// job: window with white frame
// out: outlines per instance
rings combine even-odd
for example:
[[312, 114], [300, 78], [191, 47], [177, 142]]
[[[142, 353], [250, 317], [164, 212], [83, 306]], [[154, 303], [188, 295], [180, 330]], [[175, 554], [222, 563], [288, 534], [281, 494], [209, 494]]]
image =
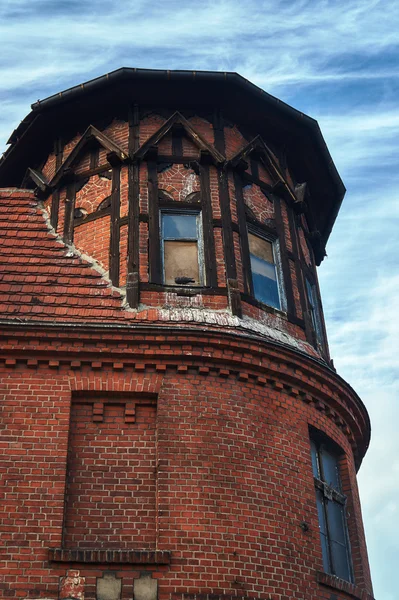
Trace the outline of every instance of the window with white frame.
[[274, 308], [281, 309], [281, 304], [278, 269], [276, 264], [275, 247], [275, 242], [255, 234], [255, 233], [248, 231], [248, 237], [253, 293], [254, 297], [261, 302]]
[[165, 285], [180, 285], [197, 286], [204, 285], [203, 252], [201, 214], [197, 211], [166, 211], [161, 211], [161, 242], [163, 281]]
[[311, 450], [313, 473], [315, 486], [324, 571], [347, 581], [353, 582], [353, 575], [345, 509], [346, 497], [342, 491], [339, 464], [340, 455], [332, 444], [315, 434], [311, 434]]

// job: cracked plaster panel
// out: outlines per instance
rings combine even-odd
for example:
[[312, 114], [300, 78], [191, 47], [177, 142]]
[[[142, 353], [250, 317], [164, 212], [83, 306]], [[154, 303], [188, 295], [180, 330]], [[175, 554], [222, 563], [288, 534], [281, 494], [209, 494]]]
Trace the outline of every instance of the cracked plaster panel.
[[268, 219], [272, 219], [274, 216], [274, 208], [273, 203], [269, 200], [267, 198], [260, 188], [260, 187], [255, 184], [247, 184], [243, 189], [244, 202], [251, 210], [259, 221], [263, 224]]
[[99, 175], [93, 175], [89, 180], [76, 194], [75, 205], [76, 208], [82, 208], [86, 210], [88, 215], [96, 210], [103, 200], [111, 194], [112, 182], [103, 176]]
[[116, 574], [112, 572], [105, 572], [102, 578], [97, 578], [96, 596], [96, 600], [120, 600], [121, 596], [122, 584], [122, 580], [116, 577]]
[[158, 188], [164, 190], [171, 195], [174, 200], [179, 201], [184, 201], [189, 194], [200, 190], [200, 185], [199, 178], [194, 171], [180, 164], [174, 164], [174, 165], [158, 174]]
[[134, 580], [134, 600], [157, 600], [158, 585], [158, 581], [156, 579], [152, 579], [151, 573], [142, 573], [140, 578]]

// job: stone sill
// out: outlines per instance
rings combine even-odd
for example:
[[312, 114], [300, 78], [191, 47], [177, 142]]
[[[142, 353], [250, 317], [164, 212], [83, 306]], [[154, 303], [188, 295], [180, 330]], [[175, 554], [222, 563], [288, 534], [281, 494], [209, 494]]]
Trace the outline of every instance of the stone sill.
[[345, 593], [357, 600], [375, 600], [373, 596], [369, 594], [366, 590], [360, 588], [354, 584], [340, 578], [334, 575], [328, 574], [324, 572], [318, 571], [316, 574], [317, 582], [323, 585]]
[[89, 563], [126, 564], [170, 564], [171, 553], [167, 551], [135, 550], [129, 550], [113, 549], [109, 550], [103, 549], [90, 549], [78, 548], [74, 549], [50, 548], [48, 551], [48, 558], [50, 562], [66, 562]]

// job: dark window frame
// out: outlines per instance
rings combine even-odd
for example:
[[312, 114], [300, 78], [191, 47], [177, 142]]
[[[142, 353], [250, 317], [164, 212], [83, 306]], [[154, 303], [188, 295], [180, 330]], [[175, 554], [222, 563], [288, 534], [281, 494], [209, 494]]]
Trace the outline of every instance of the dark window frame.
[[[310, 435], [312, 465], [320, 532], [320, 537], [324, 571], [351, 583], [354, 583], [354, 573], [348, 526], [346, 519], [346, 509], [347, 497], [342, 488], [340, 463], [344, 454], [341, 448], [329, 438], [317, 430], [311, 428]], [[327, 480], [328, 476], [325, 472], [326, 459], [327, 455], [335, 461], [335, 471], [336, 479], [335, 483]], [[339, 542], [335, 539], [332, 532], [333, 526], [333, 513], [337, 508], [341, 515], [341, 524], [334, 523], [335, 530], [339, 529], [343, 541]], [[342, 573], [337, 565], [337, 559], [333, 549], [335, 545], [339, 545], [344, 555], [344, 567], [346, 574]], [[331, 502], [333, 511], [328, 510]], [[325, 532], [321, 531], [325, 525]]]
[[[159, 212], [160, 245], [161, 261], [161, 277], [163, 286], [181, 288], [193, 287], [197, 288], [206, 287], [206, 275], [204, 251], [203, 228], [203, 217], [201, 207], [195, 207], [190, 208], [182, 207], [169, 207], [161, 206]], [[179, 284], [180, 283], [167, 284], [165, 280], [165, 261], [164, 244], [165, 240], [163, 230], [163, 215], [181, 215], [186, 216], [188, 215], [196, 217], [196, 229], [197, 237], [176, 238], [176, 241], [197, 241], [198, 270], [199, 276], [199, 283]], [[173, 238], [167, 238], [166, 241], [173, 241]]]

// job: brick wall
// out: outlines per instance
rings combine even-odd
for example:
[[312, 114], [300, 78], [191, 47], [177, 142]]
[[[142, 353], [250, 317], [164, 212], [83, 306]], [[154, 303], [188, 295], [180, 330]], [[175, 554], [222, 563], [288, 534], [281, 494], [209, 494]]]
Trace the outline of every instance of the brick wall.
[[[109, 333], [104, 339], [79, 335], [80, 360], [76, 360], [74, 337], [54, 339], [54, 347], [65, 360], [58, 362], [44, 356], [55, 352], [44, 342], [36, 342], [36, 361], [17, 358], [16, 363], [0, 361], [3, 435], [0, 447], [4, 472], [2, 526], [4, 547], [0, 569], [0, 587], [4, 597], [19, 598], [57, 597], [58, 581], [68, 568], [78, 568], [85, 579], [85, 600], [95, 600], [95, 579], [111, 569], [122, 579], [123, 599], [129, 598], [133, 578], [149, 569], [158, 580], [160, 600], [195, 593], [278, 600], [330, 598], [328, 588], [315, 580], [322, 566], [308, 430], [309, 424], [323, 431], [346, 452], [344, 478], [354, 525], [350, 530], [357, 584], [371, 592], [352, 448], [354, 432], [339, 415], [339, 402], [354, 403], [351, 393], [331, 372], [277, 349], [257, 354], [251, 344], [214, 342], [203, 333], [196, 351], [187, 340], [161, 337], [128, 344]], [[48, 564], [48, 548], [125, 548], [151, 548], [172, 553], [170, 565], [130, 563], [89, 562], [90, 553], [73, 563], [57, 559]], [[126, 423], [127, 407], [136, 400], [136, 423]], [[103, 361], [86, 361], [101, 344]], [[353, 597], [344, 592], [333, 590], [339, 600]], [[145, 398], [156, 399], [158, 409], [145, 403]], [[305, 521], [310, 529], [304, 533], [300, 525]], [[331, 406], [326, 410], [326, 392]]]

